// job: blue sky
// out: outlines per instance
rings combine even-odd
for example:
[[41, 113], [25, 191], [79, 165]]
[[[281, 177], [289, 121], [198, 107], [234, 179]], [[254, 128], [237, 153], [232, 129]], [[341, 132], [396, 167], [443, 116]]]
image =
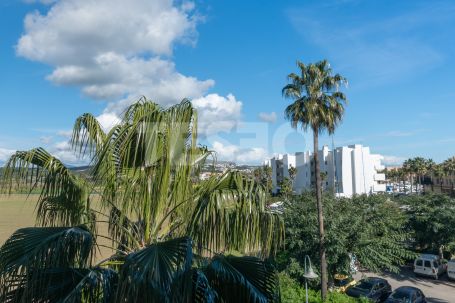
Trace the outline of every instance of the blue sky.
[[[166, 107], [184, 97], [192, 98], [201, 115], [201, 142], [218, 151], [220, 158], [249, 163], [259, 163], [267, 156], [276, 153], [301, 151], [311, 148], [311, 135], [293, 131], [283, 117], [284, 108], [291, 101], [281, 98], [281, 89], [286, 83], [286, 75], [296, 70], [295, 61], [312, 62], [327, 58], [334, 70], [349, 78], [349, 86], [345, 89], [349, 102], [343, 123], [337, 130], [333, 139], [336, 145], [359, 143], [370, 146], [373, 152], [384, 154], [388, 164], [398, 163], [407, 157], [422, 156], [441, 161], [453, 155], [455, 150], [454, 122], [455, 102], [455, 3], [451, 1], [368, 1], [349, 0], [319, 1], [200, 1], [193, 2], [100, 0], [95, 3], [84, 0], [35, 0], [21, 1], [5, 0], [0, 3], [0, 94], [2, 118], [0, 122], [0, 161], [4, 161], [14, 150], [43, 146], [69, 164], [79, 164], [84, 161], [73, 156], [67, 143], [68, 133], [76, 117], [85, 112], [94, 113], [107, 128], [114, 124], [122, 110], [142, 94]], [[331, 144], [331, 138], [324, 136], [321, 143]]]

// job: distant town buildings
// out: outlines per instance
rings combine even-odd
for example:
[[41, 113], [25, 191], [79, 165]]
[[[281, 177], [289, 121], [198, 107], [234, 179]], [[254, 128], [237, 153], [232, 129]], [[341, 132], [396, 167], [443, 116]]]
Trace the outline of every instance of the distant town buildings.
[[[386, 191], [385, 176], [381, 171], [385, 168], [381, 162], [383, 158], [381, 155], [371, 153], [370, 148], [358, 144], [347, 146], [339, 147], [332, 151], [326, 146], [319, 150], [320, 170], [323, 178], [322, 183], [324, 190], [332, 190], [337, 196], [346, 197], [362, 194], [372, 194]], [[312, 169], [313, 161], [313, 157], [310, 151], [291, 154], [279, 155], [266, 161], [265, 164], [271, 166], [272, 170], [272, 184], [274, 193], [279, 192], [281, 182], [290, 177], [289, 172], [291, 166], [297, 168], [297, 173], [293, 182], [293, 192], [300, 193], [315, 187], [315, 182], [314, 169]]]

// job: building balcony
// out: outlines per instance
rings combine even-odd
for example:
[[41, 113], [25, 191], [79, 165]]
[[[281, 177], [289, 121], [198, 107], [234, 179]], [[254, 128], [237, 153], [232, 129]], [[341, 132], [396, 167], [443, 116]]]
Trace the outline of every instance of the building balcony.
[[373, 189], [374, 192], [385, 192], [386, 190], [386, 184], [374, 184]]
[[379, 174], [378, 173], [374, 175], [374, 180], [377, 181], [385, 181], [385, 174], [381, 174], [383, 173]]

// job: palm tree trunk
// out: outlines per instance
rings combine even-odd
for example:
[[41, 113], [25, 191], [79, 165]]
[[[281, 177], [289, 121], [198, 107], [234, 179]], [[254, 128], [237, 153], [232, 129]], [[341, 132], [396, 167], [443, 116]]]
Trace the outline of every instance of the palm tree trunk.
[[411, 173], [410, 178], [410, 192], [412, 195], [413, 189], [413, 177]]
[[322, 188], [321, 183], [320, 169], [318, 153], [318, 130], [313, 128], [314, 148], [314, 163], [316, 191], [317, 208], [318, 214], [320, 249], [320, 261], [321, 269], [320, 267], [321, 277], [321, 295], [323, 302], [327, 295], [328, 280], [327, 271], [326, 251], [325, 246], [324, 220], [323, 215], [322, 197], [321, 188]]

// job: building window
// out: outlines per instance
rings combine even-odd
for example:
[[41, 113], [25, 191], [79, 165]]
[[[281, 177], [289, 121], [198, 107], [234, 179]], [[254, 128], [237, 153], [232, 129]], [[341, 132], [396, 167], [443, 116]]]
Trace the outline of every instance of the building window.
[[325, 165], [329, 164], [328, 163], [326, 159], [325, 161]]
[[326, 185], [327, 187], [329, 184], [327, 180]]

